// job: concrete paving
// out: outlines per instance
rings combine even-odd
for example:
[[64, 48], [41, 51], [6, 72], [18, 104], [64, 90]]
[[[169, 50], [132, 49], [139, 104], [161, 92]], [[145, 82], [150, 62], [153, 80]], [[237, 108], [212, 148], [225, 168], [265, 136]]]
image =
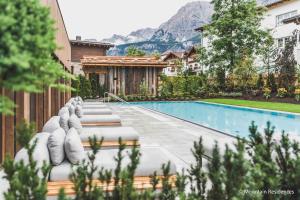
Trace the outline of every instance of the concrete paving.
[[217, 140], [221, 150], [221, 152], [224, 152], [225, 144], [232, 146], [236, 139], [232, 137], [195, 124], [178, 119], [165, 114], [164, 114], [137, 106], [123, 105], [115, 105], [111, 104], [111, 108], [113, 112], [121, 117], [123, 127], [124, 126], [130, 126], [136, 129], [140, 134], [140, 144], [146, 146], [152, 145], [160, 147], [176, 164], [179, 171], [182, 167], [187, 168], [194, 160], [191, 151], [194, 141], [198, 141], [201, 136], [203, 139], [203, 143], [207, 156], [209, 157]]

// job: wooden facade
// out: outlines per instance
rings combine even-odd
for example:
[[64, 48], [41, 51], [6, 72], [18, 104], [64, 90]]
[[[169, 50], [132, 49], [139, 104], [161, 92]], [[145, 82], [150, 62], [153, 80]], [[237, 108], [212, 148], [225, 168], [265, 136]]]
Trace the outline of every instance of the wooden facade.
[[167, 63], [161, 61], [154, 57], [137, 57], [115, 56], [98, 56], [94, 57], [84, 57], [81, 61], [83, 68], [84, 73], [88, 76], [94, 73], [98, 75], [98, 80], [101, 85], [109, 92], [118, 95], [128, 95], [139, 94], [140, 86], [144, 82], [148, 88], [149, 93], [152, 95], [157, 95], [158, 84], [159, 80], [159, 75], [162, 71], [163, 68], [167, 66]]
[[[34, 122], [36, 123], [37, 132], [41, 131], [44, 124], [51, 116], [56, 115], [59, 109], [71, 96], [70, 92], [64, 92], [51, 88], [45, 88], [44, 92], [39, 94], [32, 94], [20, 92], [9, 91], [0, 87], [0, 94], [8, 97], [15, 102], [17, 106], [14, 110], [14, 115], [10, 116], [5, 116], [0, 114], [0, 162], [2, 162], [6, 154], [13, 156], [19, 148], [16, 141], [16, 130], [17, 124], [23, 120]], [[65, 70], [70, 71], [71, 49], [69, 40], [57, 0], [40, 0], [45, 6], [49, 6], [51, 11], [51, 15], [55, 21], [56, 29], [57, 27], [56, 42], [59, 47], [62, 47], [53, 54], [54, 59], [61, 63], [61, 65]], [[70, 80], [58, 80], [62, 83], [70, 85]]]

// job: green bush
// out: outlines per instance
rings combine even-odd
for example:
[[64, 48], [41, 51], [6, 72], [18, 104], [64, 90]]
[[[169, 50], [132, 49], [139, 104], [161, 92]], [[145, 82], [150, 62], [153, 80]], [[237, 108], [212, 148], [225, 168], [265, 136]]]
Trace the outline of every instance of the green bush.
[[185, 74], [177, 76], [173, 77], [170, 77], [162, 76], [161, 81], [159, 88], [159, 92], [160, 96], [167, 98], [175, 97], [179, 97], [179, 98], [183, 97], [192, 96], [196, 97], [199, 96], [199, 90], [205, 86], [206, 84], [206, 76], [202, 74], [203, 75], [190, 75]]
[[263, 96], [268, 100], [271, 96], [271, 91], [272, 93], [271, 89], [267, 88], [264, 88], [263, 91]]
[[295, 92], [294, 93], [296, 101], [300, 101], [300, 89], [295, 89]]
[[261, 74], [259, 74], [259, 76], [257, 80], [256, 86], [258, 90], [262, 90], [264, 86], [264, 84], [263, 75]]
[[286, 89], [284, 88], [279, 88], [277, 92], [277, 97], [283, 98], [287, 96], [288, 93]]
[[268, 77], [266, 87], [267, 87], [271, 89], [271, 92], [276, 92], [277, 90], [277, 86], [274, 74], [272, 72]]
[[[171, 186], [169, 171], [170, 171], [170, 163], [164, 164], [161, 169], [163, 173], [163, 177], [161, 179], [157, 177], [157, 173], [153, 172], [151, 179], [152, 188], [150, 189], [138, 192], [133, 184], [135, 171], [139, 165], [140, 155], [139, 149], [135, 144], [129, 153], [130, 163], [123, 169], [121, 168], [123, 161], [122, 153], [125, 149], [125, 145], [119, 139], [119, 153], [115, 158], [116, 164], [116, 168], [112, 170], [98, 169], [95, 163], [95, 158], [101, 147], [96, 138], [90, 138], [89, 140], [91, 147], [87, 161], [84, 161], [73, 167], [73, 171], [70, 177], [75, 187], [75, 200], [80, 199], [94, 200], [95, 199], [124, 199], [138, 200], [143, 199], [148, 200], [173, 200], [177, 199], [186, 200], [193, 200], [206, 199], [210, 200], [223, 199], [274, 199], [274, 194], [271, 192], [281, 191], [285, 193], [284, 195], [276, 194], [281, 199], [299, 199], [300, 195], [300, 175], [299, 171], [300, 167], [300, 151], [299, 144], [295, 141], [291, 141], [287, 134], [283, 133], [281, 139], [277, 142], [274, 137], [275, 128], [268, 122], [263, 134], [258, 131], [258, 128], [253, 121], [249, 129], [250, 134], [247, 141], [244, 139], [238, 139], [233, 150], [226, 145], [224, 154], [220, 152], [219, 145], [216, 143], [211, 154], [207, 154], [204, 149], [205, 142], [201, 137], [198, 142], [194, 142], [194, 147], [192, 150], [194, 161], [187, 170], [177, 174], [177, 179], [174, 187]], [[37, 168], [35, 162], [30, 158], [29, 165], [14, 163], [12, 159], [6, 159], [3, 166], [10, 188], [5, 194], [5, 199], [46, 199], [46, 194], [47, 178], [40, 179], [37, 175]], [[18, 138], [28, 151], [29, 157], [31, 157], [35, 144], [29, 144], [30, 137], [33, 132], [31, 128], [24, 126]], [[93, 184], [92, 178], [98, 175], [98, 180], [104, 185], [109, 185], [113, 179], [114, 189], [112, 193], [104, 189]], [[48, 177], [49, 173], [49, 167], [44, 164], [43, 171], [43, 177]], [[210, 157], [206, 171], [203, 159], [206, 155]], [[60, 190], [59, 200], [67, 200], [63, 190]], [[157, 186], [160, 182], [163, 188], [158, 192]]]

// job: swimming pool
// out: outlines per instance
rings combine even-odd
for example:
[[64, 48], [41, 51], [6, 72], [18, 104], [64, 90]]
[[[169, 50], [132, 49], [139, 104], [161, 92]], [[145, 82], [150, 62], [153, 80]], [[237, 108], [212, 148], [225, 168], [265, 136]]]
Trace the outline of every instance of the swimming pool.
[[245, 137], [249, 135], [248, 128], [253, 120], [261, 132], [266, 126], [267, 121], [270, 121], [276, 128], [275, 132], [279, 134], [284, 129], [286, 133], [300, 135], [300, 115], [280, 112], [248, 108], [233, 106], [202, 102], [135, 102], [130, 104], [158, 111], [172, 116], [198, 124], [221, 132], [236, 136]]

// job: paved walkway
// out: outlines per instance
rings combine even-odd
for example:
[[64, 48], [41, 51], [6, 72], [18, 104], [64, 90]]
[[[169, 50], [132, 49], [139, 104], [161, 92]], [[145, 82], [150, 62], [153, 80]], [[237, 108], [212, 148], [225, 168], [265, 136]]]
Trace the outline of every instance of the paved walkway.
[[225, 147], [225, 143], [232, 145], [235, 140], [234, 138], [217, 132], [167, 115], [150, 110], [135, 106], [121, 105], [111, 105], [114, 114], [120, 115], [123, 126], [130, 126], [136, 129], [140, 134], [140, 141], [142, 145], [147, 146], [152, 145], [161, 147], [164, 152], [168, 154], [176, 164], [179, 171], [182, 167], [187, 168], [194, 160], [191, 151], [193, 147], [193, 142], [198, 140], [202, 135], [204, 147], [206, 151], [206, 155], [210, 157], [211, 152], [216, 140], [217, 140], [222, 152]]

